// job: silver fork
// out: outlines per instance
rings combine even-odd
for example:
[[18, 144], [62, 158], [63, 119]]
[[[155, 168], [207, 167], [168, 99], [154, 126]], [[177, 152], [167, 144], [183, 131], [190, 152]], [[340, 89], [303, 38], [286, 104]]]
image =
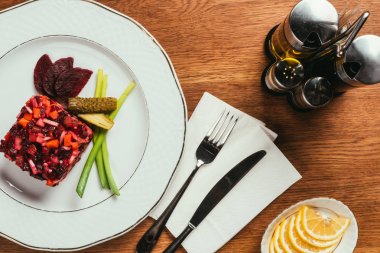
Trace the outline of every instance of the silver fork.
[[139, 241], [136, 247], [136, 253], [147, 253], [152, 251], [158, 240], [170, 216], [184, 193], [197, 172], [202, 166], [213, 162], [216, 157], [228, 139], [239, 119], [229, 112], [223, 111], [223, 112], [216, 121], [202, 141], [196, 151], [196, 158], [197, 160], [196, 167], [166, 209]]

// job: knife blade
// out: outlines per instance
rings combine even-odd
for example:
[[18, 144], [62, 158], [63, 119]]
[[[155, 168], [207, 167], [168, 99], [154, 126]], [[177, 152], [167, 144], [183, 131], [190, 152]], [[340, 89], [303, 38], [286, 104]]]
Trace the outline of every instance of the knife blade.
[[219, 180], [209, 192], [198, 207], [187, 226], [184, 230], [172, 243], [163, 253], [174, 253], [176, 249], [178, 249], [181, 244], [192, 231], [199, 225], [218, 204], [238, 183], [266, 154], [266, 151], [262, 150], [249, 156], [243, 160], [228, 172], [224, 177]]

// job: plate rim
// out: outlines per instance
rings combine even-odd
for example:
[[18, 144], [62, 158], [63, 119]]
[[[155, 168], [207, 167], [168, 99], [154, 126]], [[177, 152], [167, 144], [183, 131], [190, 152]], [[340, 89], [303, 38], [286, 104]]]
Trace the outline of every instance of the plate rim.
[[[156, 202], [148, 211], [148, 212], [139, 219], [131, 226], [113, 235], [106, 237], [94, 242], [82, 246], [70, 248], [57, 248], [39, 247], [30, 245], [20, 241], [0, 231], [0, 236], [9, 240], [23, 247], [36, 250], [55, 252], [66, 252], [77, 251], [92, 247], [110, 240], [114, 239], [127, 233], [133, 229], [148, 217], [150, 212], [154, 209], [161, 200], [167, 191], [171, 181], [177, 169], [179, 163], [183, 155], [187, 130], [188, 118], [188, 111], [185, 97], [182, 89], [177, 75], [172, 62], [170, 58], [165, 50], [160, 44], [154, 36], [142, 25], [139, 22], [125, 14], [120, 12], [94, 0], [80, 0], [78, 1], [90, 3], [97, 6], [107, 11], [126, 19], [131, 22], [135, 25], [143, 32], [147, 35], [158, 48], [166, 59], [180, 95], [183, 106], [184, 122], [184, 131], [181, 151], [175, 166], [166, 185], [164, 190], [161, 195]], [[36, 2], [42, 1], [44, 0], [26, 0], [28, 1], [0, 10], [0, 15], [26, 5]], [[6, 55], [9, 51], [18, 46], [16, 46], [11, 49], [6, 51]], [[24, 41], [23, 43], [28, 42]]]

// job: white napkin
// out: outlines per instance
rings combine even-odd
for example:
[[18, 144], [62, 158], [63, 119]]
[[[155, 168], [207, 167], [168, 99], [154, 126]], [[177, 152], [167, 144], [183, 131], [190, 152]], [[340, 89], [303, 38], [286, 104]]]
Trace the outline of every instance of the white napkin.
[[208, 93], [205, 93], [194, 112], [188, 124], [184, 153], [165, 195], [156, 208], [151, 212], [150, 216], [157, 219], [175, 195], [195, 167], [195, 151], [202, 140], [222, 111], [226, 108], [240, 117], [239, 121], [227, 142], [213, 163], [206, 165], [199, 170], [168, 221], [167, 227], [174, 236], [178, 236], [186, 226], [197, 208], [203, 199], [216, 183], [231, 169], [242, 160], [253, 153], [262, 149], [267, 152], [266, 156], [243, 178], [214, 209], [206, 218], [187, 238], [182, 245], [189, 253], [208, 253], [217, 251], [235, 235], [269, 204], [293, 184], [301, 178], [301, 176], [276, 146], [273, 142], [277, 135], [265, 127], [264, 123], [232, 107]]

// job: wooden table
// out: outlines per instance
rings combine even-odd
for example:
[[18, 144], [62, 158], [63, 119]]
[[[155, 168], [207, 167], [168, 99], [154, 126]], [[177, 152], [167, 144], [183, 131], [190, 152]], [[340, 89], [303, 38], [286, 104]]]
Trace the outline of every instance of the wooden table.
[[[166, 50], [173, 62], [184, 91], [190, 115], [196, 106], [204, 91], [208, 91], [241, 110], [267, 123], [268, 127], [279, 133], [278, 146], [304, 177], [297, 183], [271, 204], [234, 238], [219, 251], [227, 253], [233, 252], [238, 253], [260, 252], [259, 247], [262, 235], [267, 225], [284, 209], [301, 200], [322, 196], [335, 198], [347, 204], [355, 214], [359, 225], [359, 240], [355, 253], [380, 253], [380, 105], [380, 85], [369, 88], [361, 88], [348, 92], [331, 103], [327, 108], [307, 113], [296, 112], [289, 107], [284, 97], [273, 96], [265, 92], [260, 85], [261, 72], [268, 62], [263, 53], [263, 42], [267, 32], [285, 17], [297, 1], [263, 0], [168, 0], [164, 1], [146, 0], [100, 0], [105, 4], [136, 19], [154, 35]], [[137, 241], [152, 223], [152, 219], [147, 219], [129, 233], [116, 239], [83, 251], [92, 253], [99, 252], [134, 252]], [[380, 35], [380, 0], [362, 0], [362, 7], [371, 11], [371, 16], [362, 31]], [[0, 252], [33, 252], [0, 237]], [[154, 252], [162, 252], [172, 239], [169, 233], [165, 232]], [[24, 1], [19, 0], [1, 0], [0, 10]], [[340, 10], [344, 7], [346, 0], [333, 0], [333, 4]]]

